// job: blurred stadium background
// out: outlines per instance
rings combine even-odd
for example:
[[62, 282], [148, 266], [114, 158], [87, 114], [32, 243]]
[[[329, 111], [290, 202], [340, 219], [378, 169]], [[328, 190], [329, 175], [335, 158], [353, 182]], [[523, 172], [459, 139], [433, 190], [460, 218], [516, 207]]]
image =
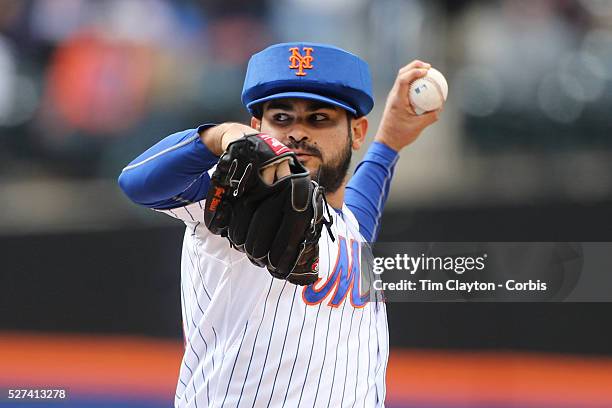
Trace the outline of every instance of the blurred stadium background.
[[[249, 55], [273, 42], [300, 40], [334, 43], [368, 59], [374, 78], [377, 106], [371, 117], [373, 133], [397, 69], [416, 57], [430, 62], [446, 74], [451, 88], [442, 121], [402, 154], [384, 220], [381, 241], [612, 241], [612, 2], [605, 0], [283, 0], [0, 0], [0, 388], [38, 386], [69, 387], [70, 401], [57, 406], [92, 407], [170, 407], [181, 356], [179, 269], [182, 228], [168, 218], [130, 204], [117, 188], [116, 177], [127, 162], [164, 135], [208, 121], [248, 120], [239, 97]], [[499, 304], [415, 303], [389, 305], [392, 350], [388, 375], [388, 407], [612, 407], [612, 308], [610, 304]]]

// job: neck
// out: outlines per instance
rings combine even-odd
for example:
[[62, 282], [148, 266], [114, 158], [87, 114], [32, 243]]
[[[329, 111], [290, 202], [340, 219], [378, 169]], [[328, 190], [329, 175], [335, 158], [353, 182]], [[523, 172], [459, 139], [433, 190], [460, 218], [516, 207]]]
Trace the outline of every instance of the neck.
[[326, 198], [328, 203], [332, 208], [337, 209], [342, 209], [343, 204], [346, 185], [344, 182], [335, 192], [331, 193], [326, 193]]

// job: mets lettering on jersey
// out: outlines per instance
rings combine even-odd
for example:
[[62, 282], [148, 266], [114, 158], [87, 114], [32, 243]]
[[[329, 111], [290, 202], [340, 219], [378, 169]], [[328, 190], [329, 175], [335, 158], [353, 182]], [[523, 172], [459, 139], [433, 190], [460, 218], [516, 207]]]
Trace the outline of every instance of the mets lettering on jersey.
[[360, 255], [360, 245], [358, 241], [351, 240], [350, 251], [350, 256], [346, 243], [346, 239], [340, 235], [338, 245], [338, 253], [335, 266], [324, 284], [320, 285], [318, 282], [303, 289], [303, 297], [306, 304], [315, 305], [321, 303], [333, 290], [333, 294], [327, 305], [333, 307], [339, 307], [348, 295], [352, 306], [358, 308], [364, 307], [368, 301], [369, 293], [362, 295]]

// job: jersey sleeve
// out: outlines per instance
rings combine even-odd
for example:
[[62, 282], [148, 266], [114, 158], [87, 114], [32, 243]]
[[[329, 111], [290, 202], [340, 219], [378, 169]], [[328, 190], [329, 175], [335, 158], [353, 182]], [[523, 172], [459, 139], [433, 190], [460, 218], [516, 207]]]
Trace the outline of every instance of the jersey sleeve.
[[135, 203], [157, 210], [167, 210], [186, 206], [200, 201], [206, 196], [210, 181], [208, 172], [219, 160], [202, 142], [198, 134], [203, 130], [216, 125], [208, 124], [195, 129], [186, 130], [166, 137], [137, 157], [124, 168], [118, 179], [119, 184], [124, 193]]
[[363, 159], [357, 167], [353, 176], [346, 187], [345, 202], [358, 221], [360, 232], [367, 241], [374, 242], [378, 234], [382, 212], [387, 199], [395, 166], [399, 157], [398, 153], [383, 143], [373, 142]]

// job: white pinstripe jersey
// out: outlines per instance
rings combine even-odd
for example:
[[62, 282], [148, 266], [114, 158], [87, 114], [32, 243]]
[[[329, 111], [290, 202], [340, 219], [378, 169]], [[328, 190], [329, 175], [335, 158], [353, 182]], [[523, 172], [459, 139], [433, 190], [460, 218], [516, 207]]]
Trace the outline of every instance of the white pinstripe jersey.
[[266, 270], [251, 264], [244, 254], [230, 248], [226, 239], [211, 234], [203, 223], [203, 201], [165, 212], [187, 224], [182, 251], [181, 274], [182, 313], [185, 338], [185, 353], [181, 365], [175, 400], [175, 407], [384, 407], [386, 365], [388, 357], [388, 328], [384, 303], [371, 302], [359, 307], [354, 306], [350, 287], [344, 297], [335, 283], [323, 299], [313, 301], [314, 288], [322, 288], [335, 271], [354, 268], [352, 250], [359, 247], [351, 241], [363, 242], [355, 217], [345, 205], [340, 213], [332, 210], [334, 243], [324, 228], [320, 241], [319, 282], [309, 289], [272, 278]]

